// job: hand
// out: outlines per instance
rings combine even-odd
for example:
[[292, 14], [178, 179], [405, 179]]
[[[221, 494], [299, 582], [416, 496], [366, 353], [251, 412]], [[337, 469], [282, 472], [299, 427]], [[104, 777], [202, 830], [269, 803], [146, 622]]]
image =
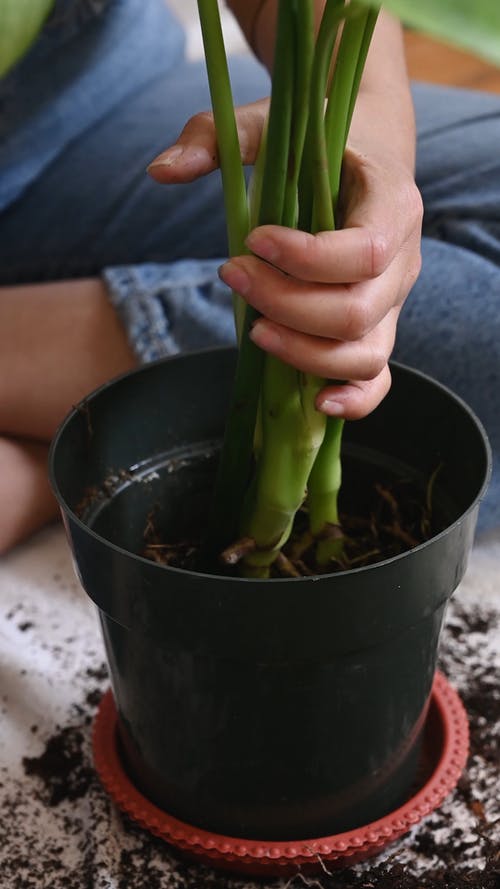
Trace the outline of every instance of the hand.
[[[190, 182], [217, 169], [219, 165], [216, 137], [212, 112], [205, 111], [197, 114], [188, 120], [176, 143], [164, 151], [149, 164], [147, 171], [156, 181], [166, 184], [177, 184]], [[235, 109], [236, 119], [242, 162], [249, 165], [255, 162], [264, 126], [267, 116], [270, 101], [266, 98]]]
[[[326, 414], [353, 419], [363, 417], [376, 407], [390, 388], [389, 356], [393, 348], [399, 311], [419, 272], [422, 205], [410, 168], [377, 138], [375, 148], [370, 154], [370, 129], [365, 140], [359, 123], [356, 130], [356, 143], [346, 151], [341, 199], [342, 229], [313, 235], [278, 226], [261, 226], [250, 233], [247, 242], [253, 255], [233, 258], [221, 268], [221, 278], [261, 313], [250, 335], [259, 346], [300, 370], [343, 383], [327, 383], [318, 396], [316, 406]], [[217, 157], [212, 117], [207, 114], [190, 119], [177, 144], [149, 167], [150, 174], [162, 182], [188, 181], [217, 167]], [[244, 162], [253, 162], [258, 145], [266, 106], [259, 103], [238, 110], [238, 126]], [[360, 150], [365, 141], [368, 151]]]

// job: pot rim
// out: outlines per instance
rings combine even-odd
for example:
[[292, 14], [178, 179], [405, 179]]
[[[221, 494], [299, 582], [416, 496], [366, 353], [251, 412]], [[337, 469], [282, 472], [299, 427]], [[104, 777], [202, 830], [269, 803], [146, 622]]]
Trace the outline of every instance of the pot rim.
[[201, 579], [208, 578], [225, 582], [278, 584], [287, 583], [310, 583], [363, 574], [392, 564], [412, 556], [437, 543], [460, 525], [481, 502], [488, 487], [492, 471], [492, 450], [484, 425], [469, 405], [451, 389], [433, 377], [415, 368], [397, 361], [390, 361], [389, 367], [420, 378], [444, 393], [472, 418], [484, 446], [485, 468], [483, 481], [476, 495], [468, 507], [460, 516], [438, 533], [409, 550], [372, 564], [335, 572], [305, 577], [292, 578], [286, 577], [260, 579], [240, 577], [197, 571], [159, 564], [112, 542], [98, 533], [77, 515], [66, 501], [57, 482], [56, 457], [59, 442], [68, 426], [78, 414], [105, 391], [133, 376], [148, 372], [151, 368], [173, 361], [188, 360], [193, 357], [215, 352], [235, 352], [234, 346], [208, 348], [166, 356], [147, 363], [117, 376], [98, 387], [76, 404], [61, 422], [51, 442], [48, 457], [48, 474], [52, 490], [58, 502], [63, 518], [67, 515], [83, 532], [112, 550], [161, 571]]

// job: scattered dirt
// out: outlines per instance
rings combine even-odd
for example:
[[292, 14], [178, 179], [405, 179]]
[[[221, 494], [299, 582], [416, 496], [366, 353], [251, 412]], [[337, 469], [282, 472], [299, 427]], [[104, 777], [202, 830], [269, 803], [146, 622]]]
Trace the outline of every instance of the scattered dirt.
[[[90, 748], [91, 727], [98, 701], [108, 683], [106, 665], [88, 668], [79, 675], [82, 691], [66, 725], [58, 728], [49, 739], [40, 738], [41, 754], [23, 759], [24, 780], [17, 783], [17, 792], [2, 793], [0, 771], [0, 837], [2, 885], [9, 889], [156, 889], [300, 889], [305, 886], [317, 889], [500, 889], [500, 811], [498, 807], [500, 698], [487, 643], [499, 614], [452, 604], [441, 644], [441, 667], [458, 689], [469, 715], [471, 732], [471, 753], [467, 768], [456, 790], [441, 807], [394, 847], [384, 861], [375, 859], [357, 867], [329, 873], [327, 866], [317, 878], [298, 874], [289, 880], [256, 882], [240, 880], [177, 858], [164, 843], [145, 832], [126, 818], [118, 817], [93, 772]], [[68, 849], [76, 845], [79, 860], [68, 859]]]
[[46, 742], [45, 748], [40, 756], [31, 758], [24, 757], [22, 761], [26, 775], [38, 778], [37, 792], [41, 801], [49, 807], [54, 807], [65, 801], [75, 801], [86, 794], [94, 777], [94, 773], [83, 752], [84, 730], [81, 725], [64, 727]]

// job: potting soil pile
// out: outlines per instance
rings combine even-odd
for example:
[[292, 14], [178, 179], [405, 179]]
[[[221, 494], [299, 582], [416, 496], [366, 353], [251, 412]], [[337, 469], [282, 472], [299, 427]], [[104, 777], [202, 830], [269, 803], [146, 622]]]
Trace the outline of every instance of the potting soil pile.
[[[1, 669], [0, 784], [0, 883], [3, 889], [196, 889], [242, 889], [258, 885], [250, 880], [234, 879], [198, 865], [181, 862], [167, 846], [130, 822], [115, 809], [93, 773], [91, 750], [91, 726], [101, 695], [109, 686], [96, 614], [75, 578], [63, 531], [54, 527], [0, 562], [0, 649]], [[441, 646], [440, 667], [460, 694], [468, 713], [471, 730], [471, 756], [459, 786], [441, 808], [380, 856], [354, 868], [329, 873], [327, 865], [316, 878], [303, 876], [259, 883], [266, 888], [313, 886], [325, 889], [426, 889], [433, 886], [449, 889], [494, 889], [500, 885], [500, 693], [498, 682], [500, 663], [500, 591], [497, 580], [500, 551], [500, 536], [476, 543], [469, 570], [449, 609]]]

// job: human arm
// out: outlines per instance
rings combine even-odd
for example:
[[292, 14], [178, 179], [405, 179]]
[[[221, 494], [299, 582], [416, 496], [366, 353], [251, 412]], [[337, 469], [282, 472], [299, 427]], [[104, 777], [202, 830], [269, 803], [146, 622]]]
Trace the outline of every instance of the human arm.
[[[255, 54], [271, 72], [272, 64], [274, 52], [274, 41], [279, 0], [227, 0], [226, 4], [236, 18], [250, 46]], [[324, 0], [313, 0], [316, 28], [318, 28], [324, 6]]]

